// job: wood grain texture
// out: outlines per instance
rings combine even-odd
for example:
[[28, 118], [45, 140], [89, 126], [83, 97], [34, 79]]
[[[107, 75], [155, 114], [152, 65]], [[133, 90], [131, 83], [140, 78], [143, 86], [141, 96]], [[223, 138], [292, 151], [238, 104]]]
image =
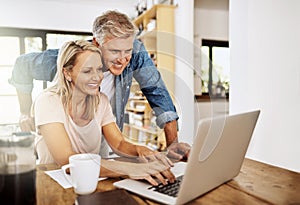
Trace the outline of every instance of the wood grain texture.
[[[300, 173], [293, 172], [288, 170], [276, 167], [248, 159], [245, 159], [239, 175], [232, 180], [218, 187], [207, 193], [186, 204], [193, 205], [213, 204], [248, 205], [257, 204], [261, 205], [268, 204], [278, 204], [295, 205], [300, 204]], [[56, 169], [59, 167], [53, 164], [49, 164], [47, 165], [37, 165], [37, 172], [36, 186], [37, 194], [37, 205], [51, 205], [56, 204], [65, 205], [73, 205], [77, 196], [74, 192], [72, 188], [66, 189], [62, 188], [59, 184], [49, 177], [44, 171]], [[100, 192], [117, 189], [112, 184], [120, 179], [107, 179], [98, 183], [96, 192]], [[139, 196], [134, 194], [130, 193], [137, 202], [142, 205], [158, 205], [159, 203]]]
[[295, 172], [284, 169], [263, 163], [248, 159], [245, 159], [241, 170], [239, 175], [227, 184], [236, 189], [256, 197], [267, 202], [271, 204], [296, 204], [300, 205], [300, 173]]

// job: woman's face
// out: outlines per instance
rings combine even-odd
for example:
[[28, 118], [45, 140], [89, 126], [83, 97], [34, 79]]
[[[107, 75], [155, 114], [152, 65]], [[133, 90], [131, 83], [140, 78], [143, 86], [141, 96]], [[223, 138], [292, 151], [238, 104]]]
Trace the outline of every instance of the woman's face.
[[67, 73], [71, 76], [72, 83], [72, 87], [75, 95], [81, 94], [86, 95], [97, 95], [99, 92], [99, 88], [103, 78], [103, 74], [102, 69], [103, 65], [102, 63], [100, 54], [96, 52], [89, 51], [85, 51], [82, 53], [78, 54], [75, 64], [71, 72]]
[[133, 36], [125, 39], [123, 38], [116, 38], [109, 40], [99, 47], [102, 52], [103, 58], [103, 62], [106, 68], [114, 75], [120, 75], [128, 64], [131, 58], [132, 54], [133, 44], [134, 38]]

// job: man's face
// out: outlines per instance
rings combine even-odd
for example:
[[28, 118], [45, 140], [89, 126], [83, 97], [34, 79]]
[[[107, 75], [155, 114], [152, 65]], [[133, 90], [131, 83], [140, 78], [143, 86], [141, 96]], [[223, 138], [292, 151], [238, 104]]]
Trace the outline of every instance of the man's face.
[[133, 45], [134, 37], [132, 36], [125, 39], [123, 38], [116, 38], [106, 41], [103, 45], [99, 47], [102, 52], [102, 56], [103, 62], [106, 68], [114, 75], [120, 75], [128, 64], [131, 58], [132, 54]]

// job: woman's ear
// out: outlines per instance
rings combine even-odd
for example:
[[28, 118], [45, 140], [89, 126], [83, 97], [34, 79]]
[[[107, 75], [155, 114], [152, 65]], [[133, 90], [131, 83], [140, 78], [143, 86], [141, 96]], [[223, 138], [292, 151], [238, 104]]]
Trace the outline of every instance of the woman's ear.
[[63, 72], [64, 76], [67, 81], [71, 82], [72, 80], [70, 73], [70, 71], [68, 71], [64, 68], [63, 67]]

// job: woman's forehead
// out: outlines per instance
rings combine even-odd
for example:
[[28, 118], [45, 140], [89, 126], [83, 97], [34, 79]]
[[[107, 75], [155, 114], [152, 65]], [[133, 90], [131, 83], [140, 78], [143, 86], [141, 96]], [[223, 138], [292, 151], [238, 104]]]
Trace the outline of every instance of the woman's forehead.
[[80, 67], [102, 67], [102, 64], [101, 57], [100, 53], [91, 51], [85, 51], [76, 56], [75, 65], [73, 66]]

